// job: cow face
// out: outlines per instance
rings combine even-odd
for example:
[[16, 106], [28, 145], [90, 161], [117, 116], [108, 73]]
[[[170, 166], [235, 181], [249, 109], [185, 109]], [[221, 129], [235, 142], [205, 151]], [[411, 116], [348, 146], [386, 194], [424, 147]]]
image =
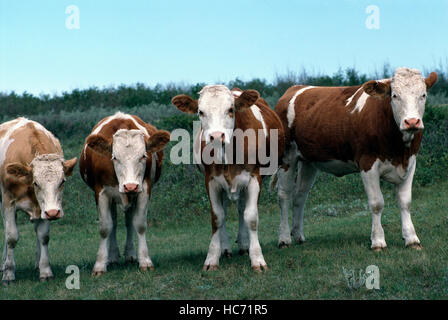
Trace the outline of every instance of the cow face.
[[87, 144], [96, 152], [108, 157], [112, 160], [118, 184], [119, 192], [131, 194], [141, 192], [148, 158], [148, 152], [151, 153], [157, 152], [163, 149], [170, 139], [170, 135], [167, 131], [159, 130], [148, 138], [144, 134], [141, 130], [133, 129], [129, 130], [125, 129], [120, 129], [113, 135], [112, 142], [100, 135], [92, 135], [87, 138]]
[[398, 127], [403, 134], [403, 138], [405, 141], [413, 139], [413, 133], [424, 128], [423, 119], [427, 94], [427, 90], [432, 87], [437, 80], [437, 74], [433, 71], [426, 80], [419, 71], [415, 69], [403, 68], [398, 68], [391, 80], [375, 81], [369, 81], [364, 86], [365, 92], [373, 96], [380, 96], [384, 97], [389, 96], [391, 100], [391, 105], [395, 121]]
[[64, 161], [60, 155], [56, 154], [37, 155], [28, 167], [20, 163], [13, 163], [8, 165], [6, 170], [9, 177], [19, 183], [26, 184], [32, 187], [41, 212], [39, 217], [42, 219], [54, 220], [63, 217], [64, 213], [62, 207], [62, 194], [64, 185], [66, 178], [71, 175], [78, 159], [74, 158], [70, 160]]
[[234, 116], [236, 111], [243, 111], [253, 105], [259, 97], [259, 93], [254, 90], [248, 90], [244, 91], [235, 99], [231, 92], [226, 86], [220, 85], [210, 85], [203, 88], [200, 92], [199, 100], [194, 100], [190, 97], [185, 95], [180, 95], [173, 98], [172, 103], [180, 110], [187, 113], [198, 113], [200, 120], [204, 139], [207, 144], [211, 142], [220, 144], [229, 143], [235, 126], [235, 120]]

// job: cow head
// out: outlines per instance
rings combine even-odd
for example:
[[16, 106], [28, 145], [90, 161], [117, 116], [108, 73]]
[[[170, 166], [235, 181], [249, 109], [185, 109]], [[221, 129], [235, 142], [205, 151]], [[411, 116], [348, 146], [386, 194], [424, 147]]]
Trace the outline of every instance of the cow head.
[[427, 92], [437, 81], [437, 73], [433, 72], [425, 79], [419, 71], [415, 69], [403, 68], [397, 68], [394, 75], [391, 79], [379, 81], [372, 80], [363, 85], [364, 91], [370, 95], [378, 97], [390, 97], [393, 114], [396, 123], [403, 135], [403, 141], [408, 142], [412, 139], [415, 132], [424, 128], [423, 121]]
[[186, 113], [194, 114], [197, 113], [200, 119], [204, 138], [206, 143], [229, 143], [234, 129], [235, 121], [235, 111], [242, 111], [252, 106], [259, 97], [259, 93], [254, 90], [245, 90], [235, 99], [231, 91], [225, 85], [210, 85], [204, 87], [199, 93], [200, 95], [199, 100], [194, 100], [190, 97], [186, 95], [178, 95], [172, 99], [172, 103], [180, 110]]
[[154, 153], [163, 149], [170, 139], [170, 134], [166, 131], [160, 130], [148, 137], [141, 130], [133, 129], [118, 129], [110, 140], [99, 134], [92, 135], [88, 137], [86, 142], [90, 148], [104, 156], [108, 157], [112, 160], [117, 180], [120, 193], [134, 193], [141, 192], [148, 157], [148, 153]]
[[32, 187], [41, 211], [40, 216], [41, 219], [55, 220], [62, 217], [64, 214], [62, 207], [62, 194], [64, 185], [66, 178], [71, 175], [76, 164], [77, 158], [65, 161], [59, 154], [44, 154], [35, 157], [29, 166], [18, 163], [12, 163], [6, 166], [6, 171], [10, 179], [14, 180], [16, 184], [22, 183]]

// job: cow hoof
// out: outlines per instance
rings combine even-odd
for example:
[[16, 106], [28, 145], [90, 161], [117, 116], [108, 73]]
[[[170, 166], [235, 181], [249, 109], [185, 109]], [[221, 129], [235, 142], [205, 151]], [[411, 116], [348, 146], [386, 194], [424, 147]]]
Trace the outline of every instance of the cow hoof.
[[258, 266], [252, 266], [253, 271], [258, 272], [256, 273], [260, 273], [264, 271], [265, 271], [265, 272], [269, 270], [270, 269], [266, 266], [268, 265], [260, 265]]
[[224, 250], [223, 255], [225, 258], [232, 258], [232, 252], [227, 250]]
[[387, 247], [383, 247], [378, 246], [370, 248], [372, 249], [372, 251], [376, 252], [380, 252], [387, 249]]
[[279, 249], [289, 248], [291, 245], [286, 243], [282, 241], [282, 242], [279, 243], [278, 246]]
[[419, 251], [422, 250], [422, 245], [419, 243], [413, 243], [406, 246], [408, 248], [414, 249]]
[[249, 250], [247, 249], [240, 249], [238, 253], [241, 257], [242, 256], [249, 255]]
[[47, 276], [49, 277], [40, 277], [40, 282], [48, 282], [54, 279], [53, 278], [52, 276], [51, 276]]
[[14, 284], [14, 280], [2, 280], [2, 285], [6, 287], [11, 285]]
[[218, 270], [218, 265], [204, 265], [203, 270], [204, 271], [214, 271]]
[[137, 261], [136, 257], [132, 256], [127, 257], [125, 259], [125, 263], [130, 264], [135, 264]]
[[147, 272], [149, 269], [149, 271], [153, 271], [155, 270], [153, 266], [143, 266], [139, 267], [139, 270], [142, 272]]
[[105, 274], [106, 271], [93, 271], [92, 273], [92, 277], [99, 277]]

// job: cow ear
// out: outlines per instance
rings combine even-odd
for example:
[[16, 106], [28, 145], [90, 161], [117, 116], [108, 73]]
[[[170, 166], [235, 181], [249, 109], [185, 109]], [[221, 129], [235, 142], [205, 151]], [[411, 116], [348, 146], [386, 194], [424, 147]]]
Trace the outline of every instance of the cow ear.
[[390, 82], [380, 82], [375, 80], [371, 80], [371, 81], [366, 82], [363, 86], [365, 92], [371, 96], [379, 98], [385, 97], [390, 95], [391, 90], [390, 86]]
[[112, 143], [102, 136], [100, 135], [91, 135], [87, 137], [86, 142], [87, 145], [96, 152], [104, 156], [106, 156], [110, 157], [112, 153]]
[[427, 90], [431, 88], [437, 81], [438, 80], [438, 76], [436, 72], [431, 72], [431, 74], [425, 79], [425, 83], [427, 88]]
[[235, 106], [238, 112], [239, 111], [243, 111], [248, 108], [252, 106], [257, 100], [260, 96], [257, 90], [246, 90], [241, 93], [241, 94], [235, 101]]
[[31, 182], [32, 178], [32, 168], [29, 166], [16, 162], [15, 162], [6, 166], [6, 173], [16, 179], [23, 179], [27, 182]]
[[151, 135], [146, 144], [146, 148], [147, 152], [152, 153], [157, 152], [162, 150], [170, 140], [170, 134], [168, 131], [162, 130], [158, 130], [157, 132]]
[[182, 94], [183, 95], [178, 95], [173, 98], [172, 100], [172, 104], [176, 106], [179, 110], [185, 113], [193, 114], [197, 113], [198, 109], [198, 100], [193, 100], [190, 96]]
[[75, 158], [68, 160], [64, 161], [63, 164], [63, 168], [65, 176], [71, 176], [73, 172], [73, 170], [77, 162], [77, 158], [75, 156]]

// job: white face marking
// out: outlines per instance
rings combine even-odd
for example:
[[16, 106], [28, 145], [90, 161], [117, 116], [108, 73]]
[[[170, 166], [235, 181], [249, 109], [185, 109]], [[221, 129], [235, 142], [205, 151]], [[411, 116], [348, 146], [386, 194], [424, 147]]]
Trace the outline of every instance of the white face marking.
[[416, 119], [420, 121], [420, 128], [423, 128], [423, 124], [422, 120], [425, 109], [426, 97], [426, 87], [425, 80], [419, 71], [415, 69], [402, 68], [398, 68], [393, 77], [391, 83], [391, 104], [395, 120], [400, 130], [406, 130], [405, 121], [411, 119]]
[[59, 218], [63, 216], [62, 201], [62, 191], [65, 180], [65, 176], [63, 168], [63, 160], [61, 156], [56, 154], [37, 155], [31, 163], [33, 177], [34, 191], [41, 210], [41, 219], [47, 219], [45, 212], [52, 210], [59, 210], [60, 212]]
[[146, 166], [146, 161], [147, 157], [146, 152], [146, 147], [144, 139], [144, 134], [139, 130], [132, 130], [120, 129], [113, 135], [112, 154], [112, 158], [116, 175], [119, 183], [119, 192], [125, 192], [124, 187], [127, 184], [133, 184], [138, 185], [138, 192], [142, 192], [142, 184]]
[[198, 102], [198, 111], [205, 140], [209, 144], [212, 133], [220, 133], [224, 134], [224, 143], [230, 143], [230, 138], [234, 129], [234, 111], [232, 114], [228, 111], [234, 108], [234, 98], [231, 91], [226, 87], [222, 85], [210, 85], [203, 88], [200, 92], [200, 96]]
[[97, 127], [91, 134], [97, 134], [101, 131], [103, 127], [112, 121], [116, 119], [120, 119], [131, 120], [135, 124], [138, 129], [142, 131], [142, 132], [145, 136], [149, 137], [149, 133], [147, 132], [146, 128], [139, 124], [131, 115], [120, 112], [117, 112], [112, 116], [105, 118], [107, 119]]
[[298, 96], [304, 92], [310, 89], [315, 88], [314, 86], [308, 86], [297, 91], [292, 98], [289, 103], [287, 113], [288, 127], [291, 128], [295, 118], [295, 101]]

